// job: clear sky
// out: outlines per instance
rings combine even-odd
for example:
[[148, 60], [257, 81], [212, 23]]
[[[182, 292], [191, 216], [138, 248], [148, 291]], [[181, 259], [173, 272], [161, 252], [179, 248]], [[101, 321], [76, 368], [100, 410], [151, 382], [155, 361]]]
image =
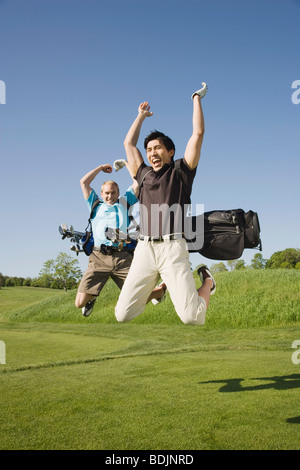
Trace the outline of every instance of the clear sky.
[[[1, 190], [0, 273], [12, 276], [37, 276], [45, 261], [64, 251], [75, 257], [68, 240], [62, 241], [57, 228], [63, 221], [83, 231], [87, 224], [88, 212], [78, 180], [87, 172], [102, 163], [111, 163], [117, 158], [124, 158], [123, 140], [136, 114], [139, 103], [148, 99], [154, 114], [144, 122], [140, 142], [154, 128], [161, 130], [170, 136], [176, 144], [176, 158], [182, 157], [192, 129], [192, 107], [191, 94], [205, 81], [210, 89], [203, 101], [206, 130], [200, 161], [192, 193], [192, 203], [204, 204], [205, 211], [238, 208], [257, 211], [260, 219], [264, 258], [269, 258], [275, 251], [300, 247], [299, 186], [300, 104], [292, 103], [292, 83], [300, 78], [299, 42], [300, 0], [60, 0], [0, 0], [0, 79], [6, 84], [6, 104], [0, 104], [0, 162]], [[125, 192], [131, 181], [125, 168], [112, 176]], [[242, 257], [248, 265], [257, 251], [246, 249]], [[215, 262], [192, 254], [193, 266], [205, 261], [210, 265]], [[96, 191], [107, 177], [99, 174], [92, 185]], [[84, 253], [78, 257], [82, 271], [86, 268], [88, 259]]]

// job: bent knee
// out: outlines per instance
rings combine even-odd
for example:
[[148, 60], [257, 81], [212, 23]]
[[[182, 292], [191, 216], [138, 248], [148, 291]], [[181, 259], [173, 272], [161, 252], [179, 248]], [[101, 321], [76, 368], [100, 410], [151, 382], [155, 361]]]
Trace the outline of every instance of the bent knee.
[[115, 316], [117, 321], [121, 323], [124, 323], [130, 321], [130, 317], [129, 319], [128, 314], [126, 311], [122, 310], [116, 308], [115, 311]]
[[76, 299], [75, 300], [75, 307], [78, 308], [83, 308], [85, 306], [84, 303]]
[[128, 322], [132, 320], [143, 312], [144, 309], [144, 305], [143, 307], [135, 305], [135, 304], [127, 306], [128, 305], [117, 304], [115, 308], [115, 316], [117, 321], [123, 323]]
[[85, 307], [86, 303], [91, 300], [95, 299], [97, 296], [89, 294], [87, 294], [79, 292], [80, 293], [77, 293], [75, 300], [75, 307], [77, 308], [81, 308]]
[[198, 297], [198, 305], [193, 308], [190, 307], [186, 309], [185, 310], [182, 315], [179, 315], [183, 323], [189, 325], [197, 325], [201, 326], [205, 324], [205, 320], [207, 308], [205, 300], [201, 297]]

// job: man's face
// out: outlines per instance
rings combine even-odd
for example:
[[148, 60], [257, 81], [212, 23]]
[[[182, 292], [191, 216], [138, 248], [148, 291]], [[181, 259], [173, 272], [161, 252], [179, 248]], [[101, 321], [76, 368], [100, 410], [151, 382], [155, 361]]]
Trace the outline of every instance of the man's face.
[[168, 151], [164, 145], [157, 139], [156, 139], [149, 142], [146, 149], [147, 155], [148, 160], [154, 171], [158, 171], [162, 168], [165, 163], [171, 164], [171, 159], [174, 155], [174, 150]]
[[110, 206], [114, 204], [118, 201], [119, 196], [119, 192], [117, 187], [115, 184], [109, 183], [105, 183], [102, 187], [101, 192], [101, 196], [103, 200], [106, 204]]

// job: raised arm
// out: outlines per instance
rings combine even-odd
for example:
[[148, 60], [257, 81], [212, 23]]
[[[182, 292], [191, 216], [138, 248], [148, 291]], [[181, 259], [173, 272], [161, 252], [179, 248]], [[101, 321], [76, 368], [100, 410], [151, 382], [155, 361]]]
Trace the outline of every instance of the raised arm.
[[154, 115], [150, 111], [150, 107], [148, 102], [144, 102], [140, 104], [138, 110], [138, 114], [135, 120], [130, 128], [124, 141], [124, 145], [127, 158], [129, 166], [133, 176], [135, 176], [139, 167], [143, 161], [141, 153], [137, 147], [137, 143], [139, 138], [141, 127], [146, 117]]
[[204, 119], [201, 102], [201, 97], [197, 94], [193, 94], [193, 132], [191, 137], [188, 142], [185, 152], [185, 159], [190, 169], [196, 168], [199, 162], [201, 150], [204, 134], [205, 128], [204, 123]]
[[91, 183], [97, 175], [98, 173], [102, 171], [106, 173], [111, 173], [112, 169], [111, 165], [107, 164], [103, 165], [101, 165], [87, 173], [86, 175], [81, 178], [80, 183], [82, 189], [83, 195], [86, 200], [89, 196], [92, 190], [90, 186]]

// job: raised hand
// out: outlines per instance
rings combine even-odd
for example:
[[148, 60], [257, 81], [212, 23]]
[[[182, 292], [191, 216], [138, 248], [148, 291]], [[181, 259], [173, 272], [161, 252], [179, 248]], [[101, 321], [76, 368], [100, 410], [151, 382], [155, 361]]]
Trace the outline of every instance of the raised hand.
[[138, 110], [139, 114], [144, 115], [142, 116], [148, 117], [153, 115], [153, 112], [150, 112], [150, 106], [148, 102], [146, 101], [142, 103], [139, 106]]
[[112, 166], [109, 164], [105, 164], [103, 165], [102, 166], [101, 171], [105, 172], [106, 173], [111, 173], [112, 171]]

